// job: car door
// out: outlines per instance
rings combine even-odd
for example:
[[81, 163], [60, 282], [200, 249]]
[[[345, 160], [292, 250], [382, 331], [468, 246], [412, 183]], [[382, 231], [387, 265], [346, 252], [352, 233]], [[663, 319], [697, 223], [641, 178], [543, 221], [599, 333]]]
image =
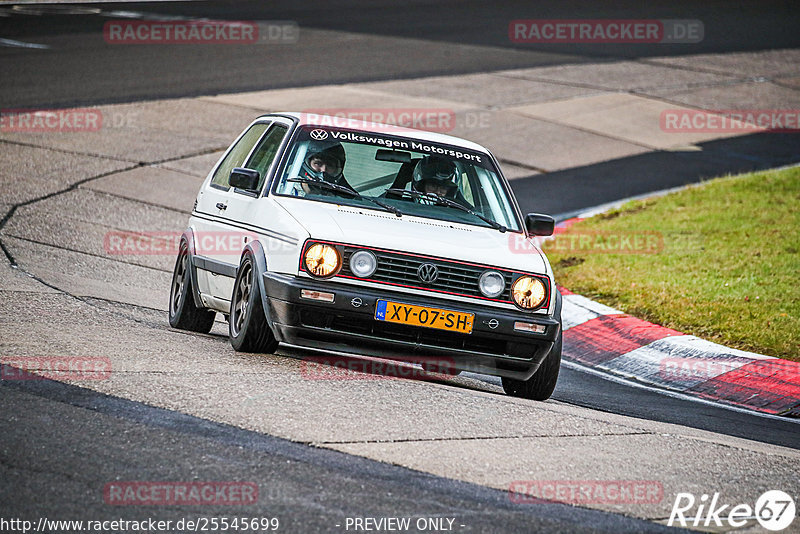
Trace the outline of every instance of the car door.
[[[256, 230], [244, 222], [252, 218], [249, 214], [256, 209], [259, 193], [267, 179], [279, 147], [289, 129], [290, 121], [278, 117], [258, 121], [250, 126], [231, 147], [214, 170], [210, 179], [198, 196], [194, 215], [195, 227], [195, 265], [197, 269], [199, 289], [207, 305], [221, 311], [227, 311], [240, 256], [245, 243], [254, 237]], [[261, 176], [258, 191], [247, 191], [231, 187], [229, 181], [232, 168], [255, 165]]]

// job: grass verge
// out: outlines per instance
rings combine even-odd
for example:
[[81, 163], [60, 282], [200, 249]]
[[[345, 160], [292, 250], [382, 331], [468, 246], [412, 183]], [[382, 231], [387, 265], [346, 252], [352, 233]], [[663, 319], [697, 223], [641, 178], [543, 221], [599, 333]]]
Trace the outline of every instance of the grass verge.
[[800, 167], [716, 179], [658, 198], [630, 202], [615, 210], [578, 222], [544, 246], [555, 272], [556, 281], [568, 289], [646, 320], [728, 346], [800, 362]]

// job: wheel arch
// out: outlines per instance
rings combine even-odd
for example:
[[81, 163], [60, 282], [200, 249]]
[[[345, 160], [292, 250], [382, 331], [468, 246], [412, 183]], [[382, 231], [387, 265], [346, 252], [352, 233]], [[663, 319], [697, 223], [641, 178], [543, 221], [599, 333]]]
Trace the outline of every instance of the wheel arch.
[[555, 296], [555, 304], [553, 314], [553, 318], [558, 320], [561, 324], [561, 315], [562, 311], [563, 297], [557, 286], [554, 290]]
[[[241, 258], [249, 251], [253, 258], [255, 272], [265, 317], [268, 325], [278, 340], [283, 341], [278, 337], [279, 333], [274, 327], [274, 323], [272, 317], [266, 290], [263, 274], [268, 272], [268, 267], [266, 255], [262, 243], [258, 240], [253, 240], [246, 244], [243, 250], [239, 265], [241, 265]], [[237, 273], [239, 268], [237, 265]]]
[[200, 309], [207, 309], [203, 303], [200, 295], [196, 269], [194, 261], [195, 253], [195, 247], [194, 232], [191, 227], [184, 231], [181, 237], [181, 242], [187, 242], [188, 264], [188, 268], [192, 289], [192, 296], [196, 307]]

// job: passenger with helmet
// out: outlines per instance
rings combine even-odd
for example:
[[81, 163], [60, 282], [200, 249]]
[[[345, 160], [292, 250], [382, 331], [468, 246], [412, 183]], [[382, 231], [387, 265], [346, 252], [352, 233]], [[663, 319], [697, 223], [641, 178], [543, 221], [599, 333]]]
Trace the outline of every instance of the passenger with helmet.
[[[300, 177], [317, 181], [325, 181], [353, 189], [344, 176], [343, 172], [346, 161], [346, 153], [341, 143], [337, 141], [310, 141], [307, 148], [306, 155], [301, 168]], [[321, 195], [330, 194], [327, 190], [320, 188], [308, 183], [297, 184], [292, 194], [299, 197], [309, 193]]]

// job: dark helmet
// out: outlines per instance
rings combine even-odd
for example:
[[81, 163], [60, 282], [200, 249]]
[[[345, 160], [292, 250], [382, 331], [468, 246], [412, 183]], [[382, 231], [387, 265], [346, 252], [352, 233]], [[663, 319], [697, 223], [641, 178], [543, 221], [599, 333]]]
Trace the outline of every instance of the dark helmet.
[[458, 175], [456, 166], [451, 160], [438, 156], [426, 156], [418, 162], [414, 169], [412, 177], [412, 188], [420, 192], [425, 192], [425, 186], [430, 183], [447, 189], [447, 196], [454, 196], [458, 187]]
[[[303, 171], [309, 178], [333, 182], [339, 180], [342, 174], [346, 159], [345, 149], [339, 141], [310, 141], [307, 150], [305, 159], [302, 166]], [[311, 165], [312, 159], [321, 159], [326, 165], [326, 170], [322, 172], [315, 170]]]

